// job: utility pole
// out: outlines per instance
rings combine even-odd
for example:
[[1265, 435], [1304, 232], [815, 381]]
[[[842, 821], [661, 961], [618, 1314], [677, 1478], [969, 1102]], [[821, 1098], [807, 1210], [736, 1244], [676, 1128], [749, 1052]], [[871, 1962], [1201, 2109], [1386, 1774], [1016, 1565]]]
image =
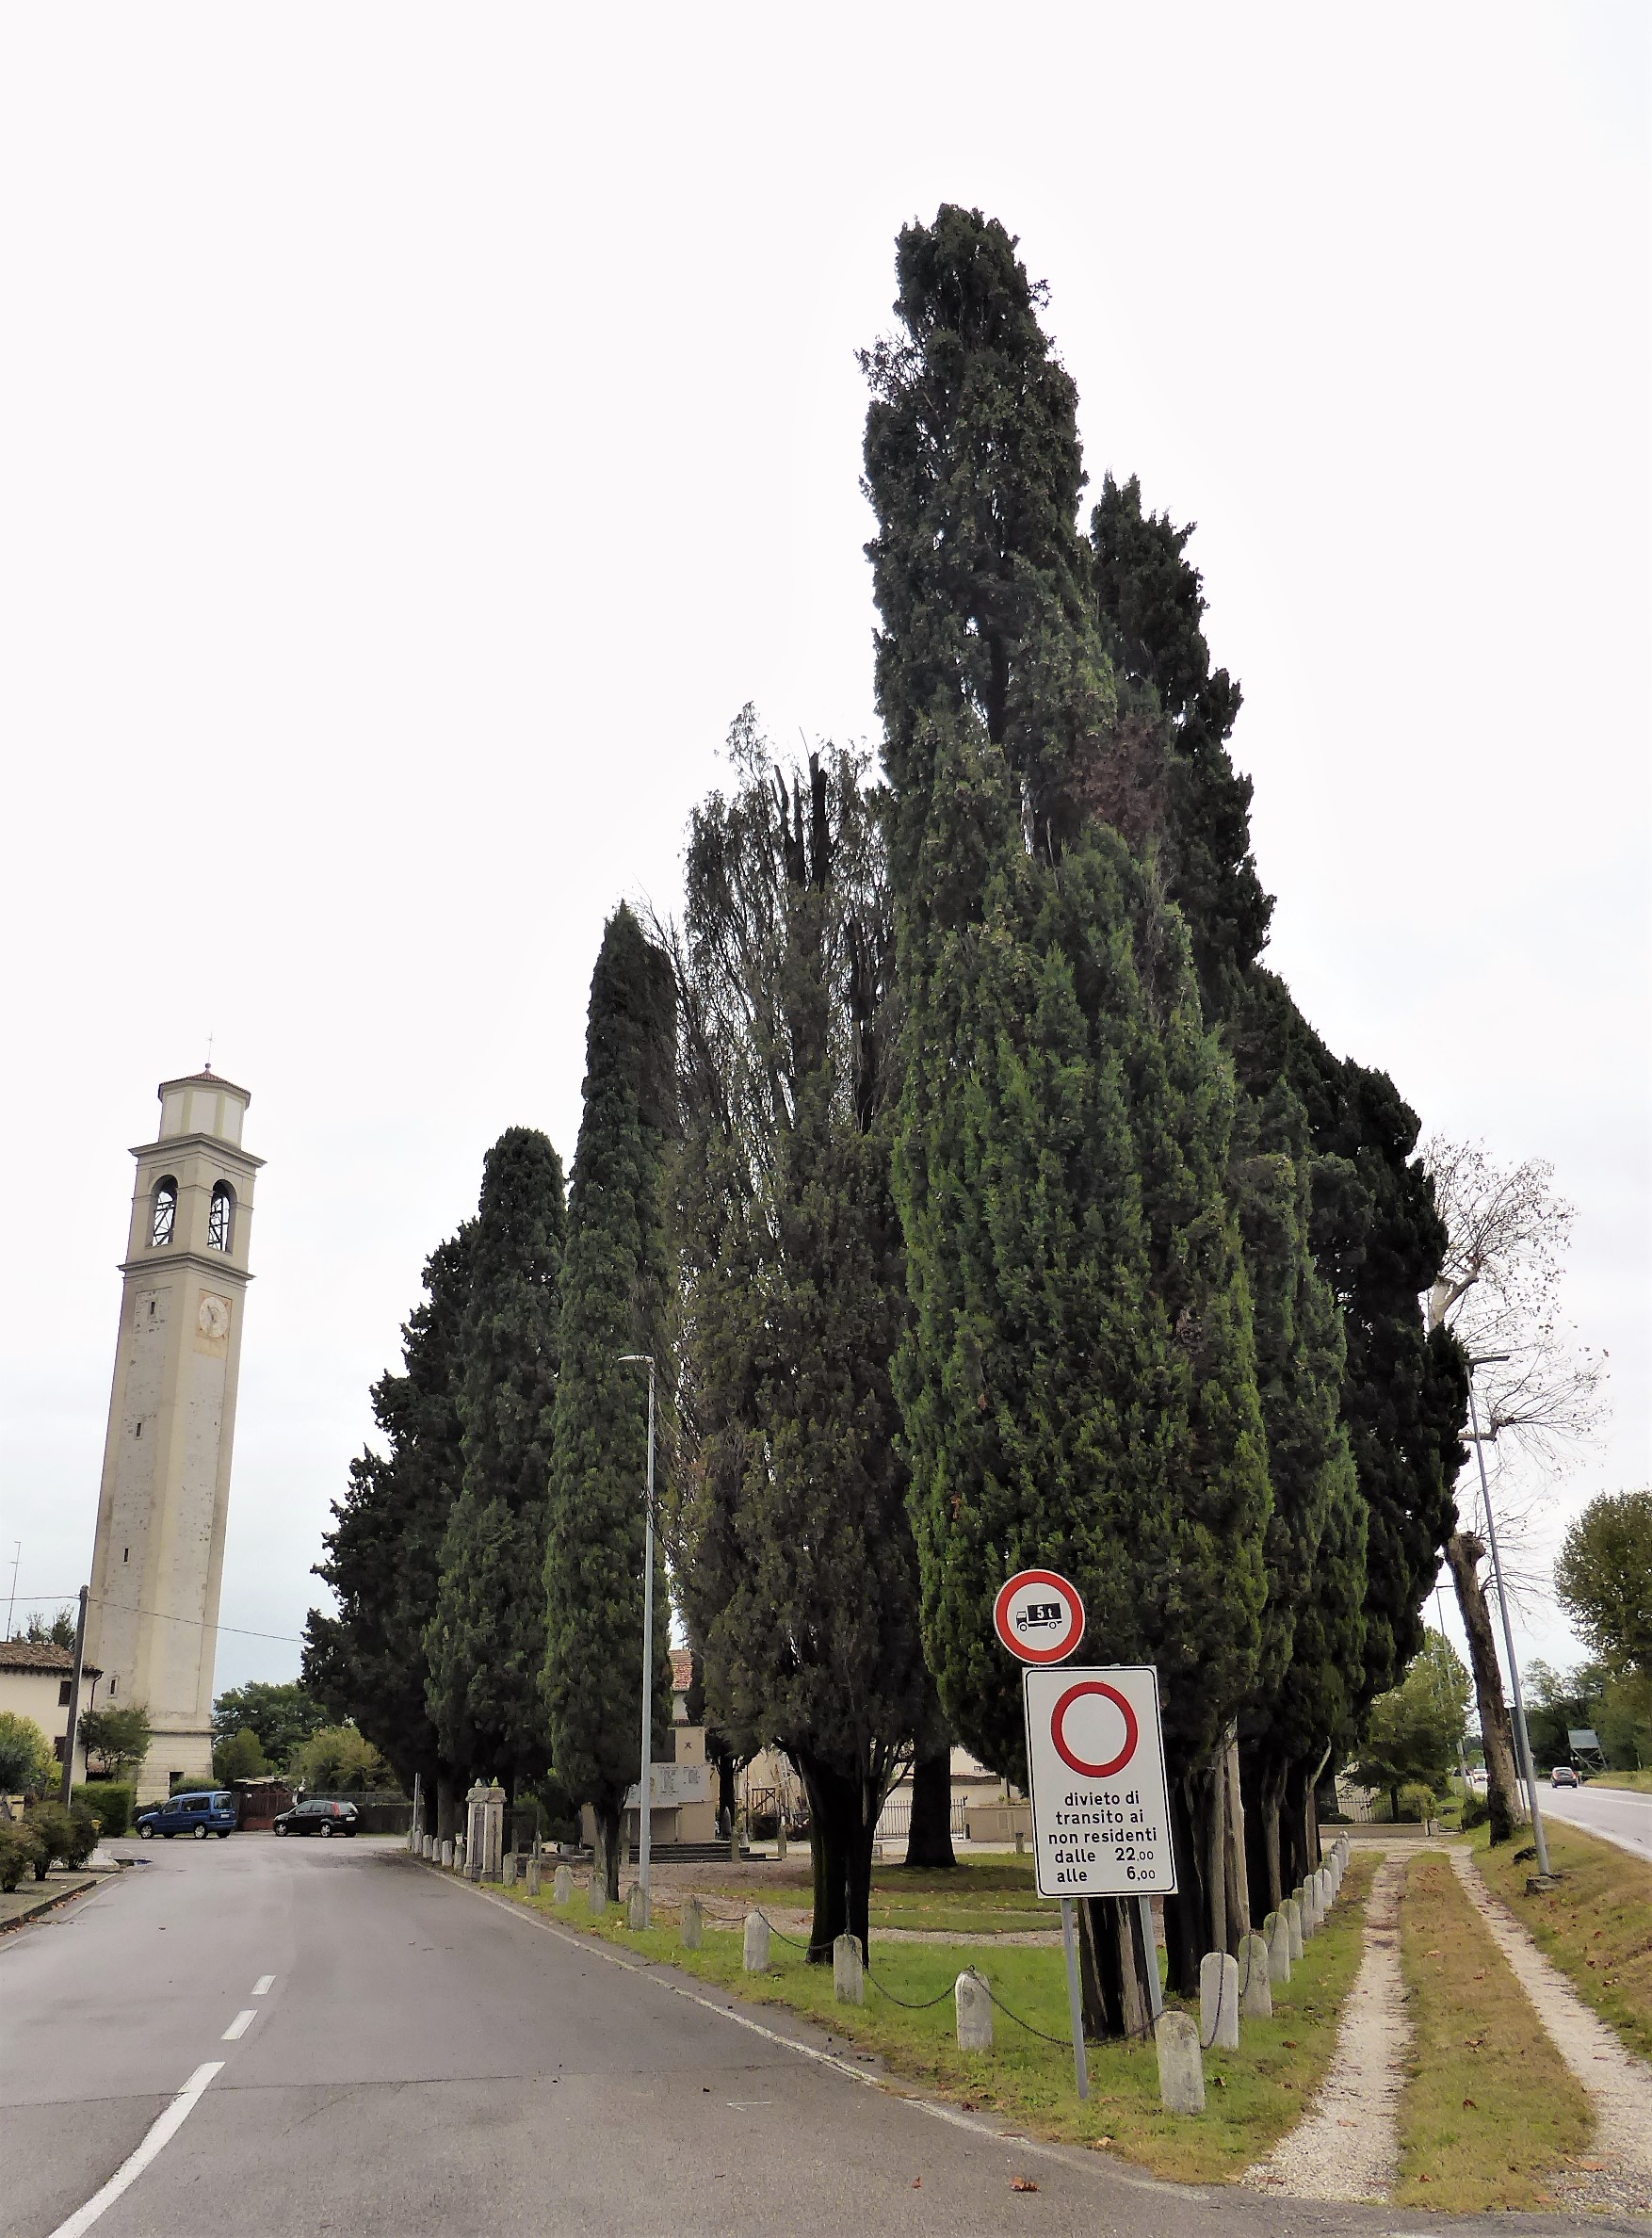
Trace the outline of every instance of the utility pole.
[[653, 1655], [655, 1438], [656, 1433], [656, 1364], [653, 1355], [620, 1355], [621, 1364], [645, 1364], [648, 1371], [647, 1458], [646, 1465], [640, 1761], [639, 1827], [639, 1873], [643, 1927], [650, 1925], [651, 1794]]
[[1469, 1360], [1469, 1397], [1471, 1424], [1487, 1524], [1487, 1535], [1507, 1653], [1513, 1699], [1513, 1720], [1521, 1772], [1526, 1784], [1540, 1875], [1548, 1878], [1550, 1870], [1525, 1714], [1522, 1685], [1515, 1651], [1487, 1477], [1473, 1384], [1473, 1370], [1508, 1355], [1486, 1355]]
[[78, 1727], [89, 1588], [83, 1585], [79, 1592], [73, 1666], [67, 1724], [64, 1741], [64, 1757], [59, 1799], [66, 1810], [72, 1803], [74, 1752]]
[[21, 1557], [21, 1539], [14, 1544], [13, 1574], [11, 1581], [7, 1630], [7, 1639], [12, 1638], [16, 1593], [16, 1586]]

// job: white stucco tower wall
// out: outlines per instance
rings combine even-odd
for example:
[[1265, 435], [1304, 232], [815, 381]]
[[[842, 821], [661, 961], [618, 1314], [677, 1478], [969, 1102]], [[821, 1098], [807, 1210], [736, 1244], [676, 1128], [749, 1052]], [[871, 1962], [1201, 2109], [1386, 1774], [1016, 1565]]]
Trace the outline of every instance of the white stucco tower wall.
[[255, 1176], [262, 1162], [240, 1146], [249, 1093], [208, 1071], [160, 1084], [161, 1120], [157, 1140], [133, 1149], [137, 1169], [88, 1613], [87, 1661], [102, 1667], [99, 1708], [144, 1703], [155, 1736], [138, 1782], [140, 1801], [166, 1795], [172, 1772], [210, 1778], [215, 1653]]

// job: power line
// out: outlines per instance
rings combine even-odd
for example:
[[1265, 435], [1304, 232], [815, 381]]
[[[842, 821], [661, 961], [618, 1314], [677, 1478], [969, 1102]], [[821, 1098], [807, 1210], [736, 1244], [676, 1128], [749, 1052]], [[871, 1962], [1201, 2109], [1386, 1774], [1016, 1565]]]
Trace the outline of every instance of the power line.
[[[302, 1646], [307, 1644], [300, 1635], [283, 1635], [223, 1624], [208, 1626], [202, 1620], [105, 1601], [93, 1595], [93, 1602], [117, 1614], [132, 1614], [158, 1620], [190, 1625], [200, 1629]], [[67, 1595], [41, 1594], [16, 1597], [22, 1602], [55, 1602], [60, 1605], [72, 1605], [76, 1597], [77, 1592]]]

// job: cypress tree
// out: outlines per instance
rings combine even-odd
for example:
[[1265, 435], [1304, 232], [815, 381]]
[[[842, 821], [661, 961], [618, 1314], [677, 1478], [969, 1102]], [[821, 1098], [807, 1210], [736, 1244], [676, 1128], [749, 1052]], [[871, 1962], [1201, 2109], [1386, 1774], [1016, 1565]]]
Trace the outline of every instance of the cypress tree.
[[[1012, 240], [975, 213], [943, 208], [933, 228], [906, 228], [897, 256], [904, 337], [873, 352], [866, 462], [880, 533], [868, 547], [883, 621], [877, 673], [894, 800], [901, 971], [910, 1017], [896, 1167], [915, 1316], [901, 1371], [928, 1649], [946, 1710], [989, 1765], [1024, 1778], [1019, 1687], [992, 1634], [991, 1604], [1006, 1575], [1028, 1563], [1053, 1564], [1076, 1577], [1107, 1655], [1159, 1666], [1172, 1767], [1184, 1797], [1178, 1847], [1222, 1845], [1207, 1820], [1225, 1791], [1197, 1785], [1255, 1679], [1269, 1490], [1245, 1271], [1224, 1182], [1234, 1100], [1231, 1069], [1204, 1023], [1187, 933], [1158, 876], [1091, 812], [1086, 787], [1117, 714], [1116, 688], [1093, 611], [1076, 511], [1081, 481], [1071, 381], [1053, 359]], [[1120, 1906], [1088, 1906], [1096, 2018], [1116, 2030], [1135, 2016]], [[1208, 1948], [1214, 1925], [1208, 1884], [1187, 1947]]]
[[[606, 926], [590, 994], [583, 1116], [571, 1189], [561, 1322], [561, 1371], [551, 1444], [548, 1528], [543, 1544], [543, 1682], [552, 1760], [560, 1787], [594, 1813], [598, 1866], [612, 1898], [619, 1893], [619, 1836], [624, 1798], [640, 1772], [646, 1448], [646, 1370], [621, 1361], [623, 1354], [653, 1356], [657, 1385], [656, 1493], [668, 1504], [676, 1446], [673, 1283], [667, 1213], [666, 1160], [673, 1127], [674, 1001], [669, 960], [623, 904]], [[669, 1614], [662, 1539], [656, 1542], [654, 1729], [670, 1729]]]
[[456, 1824], [456, 1768], [445, 1755], [428, 1709], [425, 1635], [437, 1603], [443, 1537], [460, 1488], [462, 1466], [459, 1404], [462, 1325], [469, 1294], [470, 1228], [440, 1244], [424, 1268], [425, 1296], [403, 1327], [404, 1372], [387, 1373], [373, 1386], [370, 1401], [385, 1451], [368, 1449], [350, 1465], [348, 1489], [332, 1506], [333, 1527], [324, 1537], [325, 1556], [315, 1571], [332, 1588], [339, 1607], [335, 1617], [312, 1610], [306, 1624], [302, 1676], [336, 1719], [351, 1719], [408, 1783], [418, 1774], [436, 1801], [438, 1829], [450, 1839]]
[[[1192, 529], [1143, 511], [1138, 483], [1109, 479], [1091, 521], [1099, 621], [1120, 673], [1121, 719], [1086, 795], [1135, 840], [1162, 843], [1169, 887], [1189, 919], [1207, 1014], [1230, 1044], [1251, 1117], [1240, 1124], [1253, 1147], [1287, 1157], [1305, 1188], [1286, 1230], [1265, 1215], [1247, 1239], [1259, 1322], [1302, 1337], [1289, 1371], [1264, 1386], [1277, 1504], [1271, 1601], [1276, 1646], [1303, 1620], [1303, 1664], [1271, 1692], [1265, 1681], [1247, 1715], [1246, 1782], [1261, 1811], [1255, 1833], [1271, 1885], [1279, 1842], [1288, 1883], [1318, 1860], [1311, 1782], [1332, 1743], [1346, 1747], [1369, 1700], [1392, 1686], [1423, 1637], [1420, 1612], [1454, 1517], [1450, 1494], [1466, 1397], [1456, 1346], [1424, 1331], [1417, 1299], [1431, 1287], [1446, 1241], [1427, 1176], [1414, 1158], [1419, 1125], [1385, 1075], [1334, 1058], [1302, 1017], [1285, 986], [1258, 962], [1271, 909], [1249, 852], [1250, 782], [1233, 770], [1226, 746], [1242, 697], [1227, 672], [1212, 669], [1202, 628], [1203, 587], [1184, 550]], [[1323, 1386], [1336, 1353], [1341, 1433], [1332, 1442], [1318, 1492], [1310, 1456], [1325, 1436]], [[1354, 1455], [1360, 1514], [1348, 1515], [1340, 1444]], [[1318, 1284], [1300, 1257], [1304, 1210]], [[1327, 1296], [1339, 1304], [1343, 1339], [1329, 1335]], [[1318, 1563], [1308, 1560], [1317, 1528], [1329, 1533]], [[1239, 1200], [1261, 1210], [1239, 1174]]]
[[795, 1764], [809, 1799], [816, 1890], [810, 1958], [822, 1962], [846, 1930], [866, 1946], [872, 1836], [893, 1775], [922, 1724], [925, 1693], [914, 1553], [890, 1366], [907, 1315], [900, 1232], [889, 1184], [894, 1053], [889, 984], [892, 935], [877, 809], [850, 755], [811, 756], [807, 772], [769, 776], [748, 710], [734, 738], [743, 780], [730, 800], [716, 795], [694, 816], [679, 965], [685, 1029], [684, 1249], [697, 1451], [691, 1597], [705, 1637], [708, 1702], [746, 1752], [769, 1740]]
[[447, 1757], [469, 1776], [492, 1775], [511, 1791], [544, 1773], [549, 1754], [538, 1680], [543, 1655], [543, 1606], [533, 1585], [543, 1565], [552, 1410], [558, 1386], [559, 1303], [566, 1215], [561, 1163], [548, 1139], [532, 1128], [511, 1127], [487, 1154], [478, 1214], [470, 1232], [470, 1290], [462, 1335], [462, 1484], [443, 1538], [438, 1602], [427, 1632], [429, 1711]]

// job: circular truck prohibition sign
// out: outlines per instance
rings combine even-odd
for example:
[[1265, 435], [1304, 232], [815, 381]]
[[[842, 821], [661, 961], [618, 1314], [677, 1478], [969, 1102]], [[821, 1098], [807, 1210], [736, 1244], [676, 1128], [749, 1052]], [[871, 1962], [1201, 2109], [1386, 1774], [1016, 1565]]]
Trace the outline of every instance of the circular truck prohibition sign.
[[1079, 1644], [1086, 1625], [1083, 1605], [1076, 1587], [1060, 1574], [1039, 1568], [1018, 1571], [1003, 1585], [995, 1602], [994, 1624], [1001, 1643], [1016, 1658], [1034, 1666], [1054, 1663], [1071, 1655]]

